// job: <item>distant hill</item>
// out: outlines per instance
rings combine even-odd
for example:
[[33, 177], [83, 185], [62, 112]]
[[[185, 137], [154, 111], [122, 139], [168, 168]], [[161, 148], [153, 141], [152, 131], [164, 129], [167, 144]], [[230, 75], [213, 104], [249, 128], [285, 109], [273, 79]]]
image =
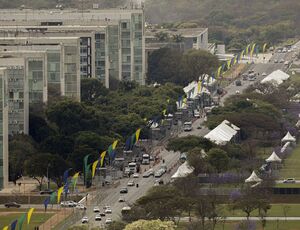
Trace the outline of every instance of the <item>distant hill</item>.
[[[267, 41], [274, 43], [278, 42], [289, 37], [293, 37], [300, 34], [300, 0], [146, 0], [146, 18], [148, 22], [161, 24], [165, 22], [165, 26], [178, 26], [193, 25], [194, 22], [199, 26], [205, 26], [209, 27], [210, 35], [211, 39], [217, 41], [223, 41], [227, 44], [236, 47], [243, 45], [243, 41], [248, 40], [256, 40], [260, 42]], [[184, 24], [181, 22], [190, 22]]]

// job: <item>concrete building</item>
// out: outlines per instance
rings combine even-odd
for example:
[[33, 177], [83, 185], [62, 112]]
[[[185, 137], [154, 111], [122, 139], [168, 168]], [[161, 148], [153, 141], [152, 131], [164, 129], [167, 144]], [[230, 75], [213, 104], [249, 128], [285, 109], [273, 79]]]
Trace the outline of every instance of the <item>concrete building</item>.
[[0, 189], [7, 186], [8, 184], [8, 116], [7, 89], [8, 82], [7, 79], [8, 73], [6, 68], [0, 68], [0, 115], [1, 113], [0, 120]]
[[7, 37], [24, 37], [28, 38], [39, 37], [70, 37], [75, 36], [80, 38], [80, 72], [81, 78], [87, 78], [94, 77], [100, 79], [109, 88], [109, 78], [114, 78], [120, 80], [134, 80], [141, 84], [145, 84], [145, 56], [144, 13], [142, 9], [110, 9], [101, 10], [97, 9], [84, 11], [74, 10], [41, 10], [37, 11], [29, 10], [0, 10], [0, 36]]

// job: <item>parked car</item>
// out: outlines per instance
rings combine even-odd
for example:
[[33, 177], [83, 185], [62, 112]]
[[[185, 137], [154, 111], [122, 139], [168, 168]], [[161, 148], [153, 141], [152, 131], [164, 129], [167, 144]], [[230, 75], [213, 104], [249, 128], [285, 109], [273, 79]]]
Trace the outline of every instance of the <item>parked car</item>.
[[3, 205], [7, 208], [14, 208], [12, 207], [16, 208], [20, 208], [22, 206], [16, 202], [10, 202]]
[[89, 222], [88, 216], [87, 218], [86, 216], [82, 218], [81, 223], [84, 224]]
[[295, 178], [288, 178], [284, 180], [283, 183], [296, 183], [296, 182]]
[[108, 218], [105, 220], [105, 224], [111, 224], [112, 223], [112, 219], [111, 218]]

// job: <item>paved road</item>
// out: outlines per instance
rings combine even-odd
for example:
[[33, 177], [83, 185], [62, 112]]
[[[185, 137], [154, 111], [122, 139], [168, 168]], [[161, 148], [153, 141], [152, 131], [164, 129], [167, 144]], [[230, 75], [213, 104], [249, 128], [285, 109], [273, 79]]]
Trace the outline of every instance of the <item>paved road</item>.
[[[267, 221], [271, 221], [284, 220], [291, 221], [300, 221], [300, 217], [266, 217], [265, 218]], [[226, 217], [226, 221], [240, 221], [248, 219], [245, 217]], [[186, 222], [190, 222], [189, 219], [189, 217], [183, 217], [179, 220]], [[261, 220], [261, 218], [259, 217], [249, 217], [250, 220]]]

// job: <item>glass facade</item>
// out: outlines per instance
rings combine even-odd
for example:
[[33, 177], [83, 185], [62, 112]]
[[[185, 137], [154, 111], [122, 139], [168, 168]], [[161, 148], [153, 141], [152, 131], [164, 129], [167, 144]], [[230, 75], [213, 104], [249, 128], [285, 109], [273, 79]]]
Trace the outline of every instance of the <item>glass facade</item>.
[[8, 109], [9, 125], [8, 130], [10, 135], [20, 133], [24, 133], [24, 79], [25, 75], [23, 66], [14, 66], [7, 69], [8, 75]]
[[80, 70], [81, 78], [91, 78], [92, 74], [91, 73], [91, 38], [89, 37], [81, 37], [80, 40]]
[[78, 83], [77, 78], [77, 59], [78, 55], [77, 48], [76, 46], [65, 46], [64, 59], [64, 69], [65, 83], [64, 81], [65, 87], [65, 96], [67, 97], [71, 97], [76, 98], [78, 93], [77, 86]]
[[61, 95], [61, 91], [60, 74], [60, 69], [61, 65], [60, 63], [61, 59], [60, 52], [48, 52], [47, 55], [47, 65], [48, 85], [48, 100], [51, 100], [51, 97], [57, 97]]
[[109, 77], [116, 78], [114, 79], [119, 79], [119, 26], [117, 25], [109, 25], [107, 29], [108, 35], [108, 48], [109, 54], [108, 52], [109, 60]]
[[123, 80], [130, 81], [131, 79], [131, 29], [130, 24], [131, 26], [130, 20], [121, 20], [120, 23], [121, 44], [121, 53], [122, 67], [122, 71], [121, 75]]
[[44, 72], [44, 68], [43, 64], [44, 64], [42, 60], [28, 60], [28, 73], [29, 93], [29, 102], [32, 103], [38, 103], [43, 102], [43, 86]]
[[4, 105], [3, 107], [4, 101], [4, 81], [4, 77], [0, 72], [0, 189], [3, 188], [4, 183], [4, 179], [3, 160], [3, 111]]
[[96, 33], [95, 36], [95, 76], [105, 84], [105, 44], [105, 33]]

